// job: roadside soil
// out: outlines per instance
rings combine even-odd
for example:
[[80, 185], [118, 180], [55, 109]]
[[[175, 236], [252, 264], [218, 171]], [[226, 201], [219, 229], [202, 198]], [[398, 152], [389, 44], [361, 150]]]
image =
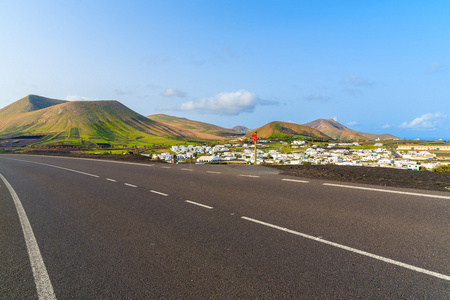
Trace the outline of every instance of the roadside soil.
[[305, 178], [328, 180], [368, 184], [374, 185], [422, 189], [440, 191], [449, 191], [450, 187], [450, 173], [445, 173], [425, 171], [416, 171], [399, 169], [376, 167], [344, 166], [330, 165], [276, 165], [271, 166], [280, 170], [282, 175], [287, 175]]

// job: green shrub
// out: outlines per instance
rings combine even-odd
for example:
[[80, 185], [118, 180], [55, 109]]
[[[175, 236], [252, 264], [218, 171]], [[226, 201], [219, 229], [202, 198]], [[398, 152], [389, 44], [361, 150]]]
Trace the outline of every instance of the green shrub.
[[443, 165], [439, 166], [433, 169], [432, 171], [435, 172], [443, 172], [450, 173], [450, 165]]

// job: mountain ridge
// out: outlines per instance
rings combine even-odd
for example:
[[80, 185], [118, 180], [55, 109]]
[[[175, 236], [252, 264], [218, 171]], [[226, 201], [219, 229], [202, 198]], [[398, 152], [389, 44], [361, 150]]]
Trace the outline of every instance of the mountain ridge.
[[219, 126], [203, 122], [191, 120], [185, 118], [181, 118], [167, 115], [163, 114], [154, 114], [154, 115], [147, 116], [147, 118], [160, 122], [169, 126], [173, 126], [183, 131], [187, 137], [205, 139], [226, 139], [227, 137], [236, 136], [240, 133], [235, 132], [231, 129], [224, 128]]
[[299, 136], [324, 139], [329, 139], [329, 136], [314, 128], [308, 127], [300, 124], [278, 121], [274, 121], [256, 129], [258, 137], [265, 138], [281, 138]]
[[24, 97], [1, 109], [0, 110], [0, 117], [5, 117], [18, 114], [23, 113], [34, 111], [49, 107], [63, 103], [68, 101], [49, 98], [31, 94]]
[[[170, 139], [186, 139], [221, 140], [243, 136], [249, 136], [249, 129], [243, 126], [236, 126], [230, 129], [203, 122], [161, 114], [150, 115], [146, 117], [132, 110], [117, 100], [69, 101], [53, 99], [35, 95], [29, 95], [16, 101], [0, 110], [0, 138], [9, 138], [14, 136], [31, 135], [47, 135], [46, 142], [82, 144], [87, 141], [95, 143], [111, 142], [126, 144], [130, 141], [146, 140], [157, 137], [162, 137]], [[258, 136], [262, 138], [283, 138], [302, 137], [320, 139], [336, 139], [359, 140], [391, 139], [397, 137], [387, 134], [381, 135], [365, 133], [350, 129], [331, 119], [319, 119], [302, 125], [294, 123], [274, 121], [257, 128]]]
[[53, 136], [53, 140], [69, 140], [74, 141], [83, 137], [87, 139], [110, 141], [118, 140], [125, 141], [131, 138], [135, 138], [141, 135], [164, 136], [169, 136], [182, 137], [176, 128], [172, 128], [149, 119], [133, 111], [118, 101], [112, 100], [105, 100], [101, 101], [69, 101], [47, 107], [41, 109], [0, 118], [0, 136], [8, 136], [32, 134], [42, 134]]
[[318, 119], [308, 123], [302, 124], [304, 125], [318, 130], [335, 139], [350, 140], [355, 140], [359, 141], [366, 140], [378, 140], [376, 139], [384, 140], [399, 139], [393, 135], [387, 134], [373, 134], [361, 132], [351, 129], [347, 127], [332, 119]]

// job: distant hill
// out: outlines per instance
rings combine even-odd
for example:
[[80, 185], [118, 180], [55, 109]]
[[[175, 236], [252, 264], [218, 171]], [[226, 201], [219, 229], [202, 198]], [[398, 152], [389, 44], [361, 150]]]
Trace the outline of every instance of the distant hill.
[[354, 140], [358, 141], [365, 140], [374, 140], [378, 139], [382, 140], [386, 140], [399, 139], [393, 135], [387, 134], [373, 134], [365, 133], [350, 129], [343, 125], [332, 119], [318, 119], [314, 121], [302, 125], [316, 129], [335, 139], [348, 140]]
[[[41, 144], [93, 146], [108, 143], [118, 146], [127, 144], [144, 145], [169, 139], [191, 139], [220, 140], [244, 135], [248, 137], [254, 131], [243, 126], [239, 126], [229, 129], [211, 124], [160, 114], [144, 117], [117, 101], [67, 101], [47, 98], [35, 95], [29, 95], [1, 109], [0, 110], [0, 139], [8, 139], [12, 137], [27, 136], [22, 138], [27, 139], [37, 138]], [[333, 120], [320, 119], [303, 125], [277, 121], [269, 123], [257, 129], [259, 138], [281, 138], [302, 136], [319, 139], [368, 140], [385, 139], [396, 139], [396, 137], [388, 134], [379, 135], [364, 133], [352, 130]]]
[[302, 125], [291, 123], [285, 122], [275, 121], [267, 124], [257, 129], [258, 137], [265, 138], [281, 138], [299, 136], [324, 139], [329, 139], [329, 136], [316, 129]]
[[38, 110], [56, 105], [67, 102], [68, 101], [52, 99], [35, 95], [29, 95], [1, 109], [0, 110], [0, 118], [14, 115]]
[[191, 120], [184, 118], [180, 118], [163, 114], [157, 114], [153, 115], [147, 116], [150, 120], [153, 120], [177, 129], [183, 136], [193, 138], [207, 139], [211, 139], [215, 140], [228, 138], [239, 135], [243, 135], [236, 132], [231, 129], [228, 129], [207, 123], [196, 121]]
[[230, 129], [232, 130], [239, 133], [244, 133], [244, 134], [249, 132], [252, 130], [244, 126], [236, 126]]
[[[182, 137], [182, 135], [176, 128], [172, 128], [161, 123], [149, 119], [133, 111], [117, 101], [62, 101], [61, 103], [41, 109], [0, 118], [0, 137], [8, 137], [22, 135], [35, 135], [40, 134], [48, 136], [46, 142], [66, 142], [76, 144], [82, 144], [83, 141], [113, 142], [126, 144], [130, 140], [134, 140], [148, 136], [161, 136]], [[16, 101], [21, 103], [23, 99]], [[12, 103], [12, 107], [18, 103]]]

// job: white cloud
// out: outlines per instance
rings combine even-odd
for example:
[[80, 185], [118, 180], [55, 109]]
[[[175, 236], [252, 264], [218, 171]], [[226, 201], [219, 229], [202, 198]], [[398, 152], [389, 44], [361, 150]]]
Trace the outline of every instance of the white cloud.
[[349, 76], [342, 80], [341, 83], [346, 84], [348, 84], [356, 86], [370, 86], [374, 85], [370, 82], [362, 78], [355, 76]]
[[65, 100], [70, 101], [84, 101], [93, 100], [87, 97], [83, 97], [74, 95], [70, 96], [66, 96], [65, 99]]
[[261, 99], [254, 93], [244, 90], [239, 90], [235, 92], [226, 92], [218, 94], [216, 96], [209, 98], [205, 98], [195, 101], [189, 101], [181, 104], [180, 110], [191, 111], [195, 110], [206, 113], [222, 115], [238, 115], [244, 112], [252, 113], [257, 105], [270, 105], [277, 104], [277, 102], [269, 101]]
[[404, 122], [398, 127], [408, 129], [429, 130], [435, 130], [447, 117], [447, 116], [440, 113], [428, 113], [419, 117], [408, 123], [409, 122]]
[[187, 96], [187, 93], [176, 89], [168, 88], [162, 94], [163, 96], [172, 97], [178, 97], [182, 98]]
[[338, 122], [338, 120], [337, 116], [335, 116], [331, 118], [333, 119], [333, 120], [337, 122]]
[[386, 124], [384, 125], [380, 128], [387, 129], [392, 127], [392, 125], [390, 124]]

